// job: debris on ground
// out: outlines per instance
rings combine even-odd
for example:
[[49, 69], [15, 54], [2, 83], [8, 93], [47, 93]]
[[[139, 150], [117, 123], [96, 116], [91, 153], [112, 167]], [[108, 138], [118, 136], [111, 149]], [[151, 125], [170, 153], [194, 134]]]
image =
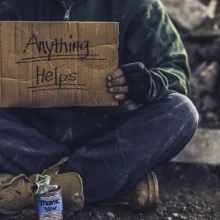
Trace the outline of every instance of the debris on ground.
[[[84, 211], [75, 213], [67, 212], [64, 213], [64, 220], [112, 220], [110, 219], [119, 220], [197, 220], [220, 220], [220, 211], [219, 207], [220, 201], [220, 167], [201, 165], [182, 164], [170, 163], [156, 170], [160, 186], [160, 199], [161, 203], [159, 204], [158, 209], [150, 213], [140, 213], [134, 212], [129, 209], [122, 206], [111, 207], [107, 206], [86, 206]], [[9, 217], [5, 216], [0, 216], [0, 220], [35, 220], [34, 211], [32, 210], [25, 210], [24, 214]]]
[[173, 217], [178, 217], [180, 215], [177, 213], [173, 213], [173, 215], [172, 213]]
[[115, 217], [115, 215], [113, 213], [109, 212], [107, 214], [109, 218], [110, 216], [110, 219], [114, 219]]

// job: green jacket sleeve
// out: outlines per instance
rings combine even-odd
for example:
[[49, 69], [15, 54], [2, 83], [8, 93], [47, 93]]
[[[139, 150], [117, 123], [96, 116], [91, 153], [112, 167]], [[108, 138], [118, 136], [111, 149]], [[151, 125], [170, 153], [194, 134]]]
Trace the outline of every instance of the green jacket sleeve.
[[[129, 63], [140, 62], [144, 63], [150, 75], [151, 83], [145, 84], [149, 87], [147, 90], [149, 94], [143, 94], [149, 103], [150, 102], [159, 99], [172, 92], [177, 92], [188, 96], [189, 84], [189, 78], [190, 72], [188, 62], [188, 58], [180, 37], [170, 19], [165, 11], [164, 7], [160, 1], [154, 0], [145, 0], [138, 8], [137, 12], [131, 22], [127, 33], [125, 45], [126, 49], [126, 62]], [[149, 76], [144, 78], [149, 80]]]

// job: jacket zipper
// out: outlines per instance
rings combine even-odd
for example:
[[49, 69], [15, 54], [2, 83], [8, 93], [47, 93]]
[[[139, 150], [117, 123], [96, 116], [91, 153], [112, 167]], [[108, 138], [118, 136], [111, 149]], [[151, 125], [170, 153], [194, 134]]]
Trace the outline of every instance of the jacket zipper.
[[69, 7], [68, 9], [66, 2], [63, 0], [62, 3], [63, 4], [66, 11], [65, 14], [64, 19], [65, 21], [69, 21], [70, 20], [70, 16], [71, 10], [76, 3], [75, 4], [75, 0]]

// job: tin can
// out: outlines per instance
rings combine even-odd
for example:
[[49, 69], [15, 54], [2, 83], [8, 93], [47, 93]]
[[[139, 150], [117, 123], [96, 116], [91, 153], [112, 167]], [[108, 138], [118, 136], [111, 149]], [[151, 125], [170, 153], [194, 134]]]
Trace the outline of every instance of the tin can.
[[58, 189], [51, 192], [49, 192], [42, 194], [35, 194], [35, 207], [37, 215], [39, 220], [63, 220], [63, 209], [62, 192], [62, 188], [60, 187], [58, 187]]

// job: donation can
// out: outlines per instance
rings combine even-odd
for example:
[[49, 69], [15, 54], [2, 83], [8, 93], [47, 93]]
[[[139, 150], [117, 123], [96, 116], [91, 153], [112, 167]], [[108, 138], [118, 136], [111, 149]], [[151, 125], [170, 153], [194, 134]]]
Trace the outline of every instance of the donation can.
[[35, 207], [37, 215], [39, 220], [63, 220], [63, 209], [62, 192], [62, 188], [60, 187], [59, 186], [57, 190], [47, 192], [43, 194], [35, 194]]

